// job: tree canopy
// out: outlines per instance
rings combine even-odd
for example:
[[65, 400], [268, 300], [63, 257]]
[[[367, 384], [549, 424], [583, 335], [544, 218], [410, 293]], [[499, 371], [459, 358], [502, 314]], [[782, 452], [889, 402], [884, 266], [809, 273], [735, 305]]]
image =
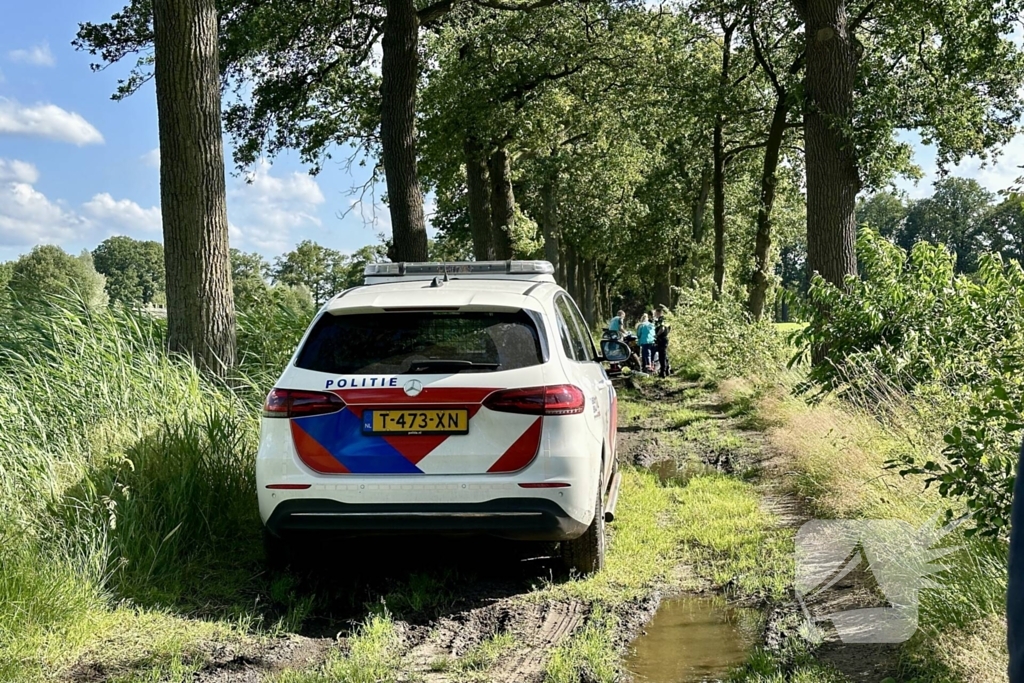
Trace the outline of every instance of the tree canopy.
[[125, 236], [115, 236], [105, 240], [92, 251], [93, 260], [97, 271], [106, 278], [106, 291], [110, 300], [130, 305], [153, 304], [164, 294], [164, 251], [161, 243], [153, 241], [141, 241]]

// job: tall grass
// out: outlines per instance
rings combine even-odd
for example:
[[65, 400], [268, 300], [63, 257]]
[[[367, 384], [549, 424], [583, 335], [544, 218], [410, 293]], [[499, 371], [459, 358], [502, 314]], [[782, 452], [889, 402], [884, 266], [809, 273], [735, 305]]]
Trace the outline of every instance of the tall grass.
[[0, 328], [0, 653], [0, 679], [25, 680], [68, 662], [49, 661], [48, 647], [62, 638], [67, 641], [61, 657], [74, 650], [75, 641], [87, 639], [94, 612], [125, 598], [152, 605], [190, 605], [197, 610], [216, 607], [221, 569], [241, 563], [221, 561], [246, 549], [258, 530], [251, 462], [255, 448], [255, 409], [251, 396], [202, 375], [189, 361], [166, 354], [162, 323], [123, 309], [92, 310], [73, 301], [49, 302], [31, 315], [10, 316]]
[[[828, 398], [811, 406], [788, 392], [797, 378], [791, 375], [788, 383], [758, 398], [756, 411], [767, 425], [769, 446], [783, 457], [776, 475], [804, 499], [815, 517], [851, 519], [864, 518], [900, 519], [916, 525], [933, 523], [948, 503], [932, 489], [924, 490], [920, 477], [901, 477], [885, 463], [898, 455], [920, 458], [934, 457], [942, 448], [939, 426], [946, 408], [935, 399], [926, 404], [912, 394], [877, 389], [870, 403]], [[1005, 633], [1006, 543], [998, 539], [968, 538], [957, 532], [947, 542], [961, 548], [943, 562], [949, 568], [935, 578], [937, 587], [921, 594], [920, 631], [905, 649], [904, 664], [908, 678], [923, 680], [967, 680], [981, 682], [1005, 680]]]

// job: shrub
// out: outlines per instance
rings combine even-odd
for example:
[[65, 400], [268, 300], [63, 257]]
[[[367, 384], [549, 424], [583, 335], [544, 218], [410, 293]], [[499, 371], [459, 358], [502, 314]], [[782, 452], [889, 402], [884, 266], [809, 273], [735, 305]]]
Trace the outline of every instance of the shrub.
[[44, 245], [37, 247], [14, 263], [11, 273], [9, 285], [15, 299], [23, 304], [39, 303], [50, 297], [71, 295], [80, 299], [92, 307], [104, 306], [108, 302], [104, 291], [105, 279], [94, 268], [91, 254], [86, 251], [80, 257], [71, 256], [55, 245]]
[[[906, 474], [924, 474], [927, 486], [935, 485], [943, 496], [963, 501], [975, 525], [967, 532], [999, 536], [1007, 526], [1017, 448], [1024, 418], [1024, 271], [1017, 262], [1005, 262], [997, 255], [982, 255], [977, 272], [969, 276], [955, 273], [955, 257], [941, 245], [917, 243], [909, 254], [868, 229], [861, 232], [857, 243], [863, 278], [848, 278], [844, 288], [836, 287], [816, 276], [809, 292], [810, 309], [815, 313], [808, 327], [798, 335], [803, 355], [816, 348], [828, 351], [825, 359], [810, 370], [811, 384], [826, 392], [840, 390], [861, 398], [874, 396], [890, 385], [908, 393], [953, 396], [955, 405], [966, 405], [966, 415], [949, 418], [942, 459], [916, 461], [913, 456], [896, 457], [888, 464]], [[959, 504], [947, 509], [947, 519], [959, 514]]]
[[728, 297], [716, 302], [705, 289], [684, 289], [679, 292], [679, 300], [673, 316], [670, 352], [670, 357], [678, 363], [682, 363], [684, 373], [716, 381], [732, 377], [764, 378], [784, 365], [788, 348], [772, 323], [765, 320], [752, 323], [742, 303]]
[[797, 337], [803, 355], [815, 348], [827, 349], [827, 358], [811, 368], [810, 379], [828, 391], [857, 384], [861, 368], [869, 367], [907, 390], [923, 382], [938, 381], [949, 386], [968, 385], [986, 381], [992, 376], [991, 359], [1002, 351], [1024, 347], [1024, 272], [1016, 262], [1004, 263], [998, 255], [981, 256], [978, 272], [971, 277], [955, 274], [955, 257], [941, 245], [918, 242], [909, 254], [869, 229], [860, 232], [857, 245], [863, 277], [848, 279], [843, 289], [814, 276], [808, 296], [811, 321]]

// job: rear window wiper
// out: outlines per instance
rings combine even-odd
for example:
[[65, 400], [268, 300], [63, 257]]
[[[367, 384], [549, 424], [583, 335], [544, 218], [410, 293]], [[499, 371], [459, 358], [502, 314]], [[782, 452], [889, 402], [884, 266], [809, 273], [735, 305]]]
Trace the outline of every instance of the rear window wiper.
[[457, 372], [471, 370], [495, 370], [499, 367], [499, 363], [485, 362], [474, 362], [466, 360], [427, 359], [423, 360], [412, 361], [406, 373], [451, 372]]

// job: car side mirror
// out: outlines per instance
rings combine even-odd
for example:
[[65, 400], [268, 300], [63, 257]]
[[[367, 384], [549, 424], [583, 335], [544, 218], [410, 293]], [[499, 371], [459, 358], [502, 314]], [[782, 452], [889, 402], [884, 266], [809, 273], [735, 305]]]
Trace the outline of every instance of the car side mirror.
[[601, 341], [601, 349], [604, 361], [615, 363], [623, 362], [629, 359], [633, 352], [628, 345], [622, 341], [609, 339]]

